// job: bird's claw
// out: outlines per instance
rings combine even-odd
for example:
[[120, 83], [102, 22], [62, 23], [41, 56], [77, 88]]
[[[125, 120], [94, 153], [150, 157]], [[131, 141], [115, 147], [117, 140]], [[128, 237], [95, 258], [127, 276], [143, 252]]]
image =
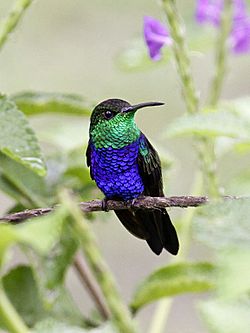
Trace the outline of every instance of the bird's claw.
[[102, 201], [102, 209], [103, 211], [108, 212], [109, 211], [107, 203], [108, 201], [109, 200], [105, 197]]
[[136, 207], [135, 208], [135, 203], [137, 198], [133, 198], [135, 199], [129, 200], [126, 201], [126, 205], [128, 209], [135, 209]]

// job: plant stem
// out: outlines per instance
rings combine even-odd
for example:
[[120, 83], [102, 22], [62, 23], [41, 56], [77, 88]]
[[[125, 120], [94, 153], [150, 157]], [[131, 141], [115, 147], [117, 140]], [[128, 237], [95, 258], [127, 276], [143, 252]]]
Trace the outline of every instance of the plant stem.
[[217, 104], [222, 91], [222, 87], [225, 76], [227, 64], [227, 56], [228, 52], [227, 43], [228, 36], [230, 32], [232, 23], [232, 7], [231, 0], [225, 0], [224, 3], [224, 10], [222, 16], [221, 23], [216, 44], [217, 46], [215, 50], [216, 51], [215, 56], [215, 72], [214, 77], [211, 83], [210, 92], [209, 105], [212, 107], [216, 107]]
[[217, 175], [217, 170], [216, 157], [214, 147], [214, 140], [210, 138], [206, 137], [200, 137], [198, 141], [197, 139], [196, 149], [199, 159], [201, 163], [201, 168], [203, 173], [204, 185], [205, 190], [208, 194], [210, 196], [213, 198], [218, 198], [220, 195], [218, 180]]
[[175, 0], [163, 0], [164, 9], [168, 19], [170, 30], [170, 34], [174, 41], [173, 45], [173, 49], [177, 66], [182, 83], [183, 93], [188, 113], [194, 113], [198, 112], [198, 95], [195, 89], [194, 83], [191, 74], [191, 69], [187, 46], [185, 41], [184, 34], [185, 29], [182, 24], [176, 7]]
[[[175, 0], [162, 0], [164, 9], [169, 23], [170, 31], [172, 37], [174, 41], [173, 46], [174, 54], [182, 84], [183, 92], [188, 113], [195, 113], [199, 112], [198, 95], [196, 91], [191, 72], [191, 68], [189, 56], [184, 34], [185, 30], [178, 13]], [[219, 197], [219, 188], [216, 173], [216, 163], [214, 151], [214, 148], [210, 141], [207, 137], [201, 137], [197, 139], [196, 150], [201, 163], [201, 168], [203, 173], [205, 186], [208, 194], [214, 197]]]
[[119, 333], [136, 333], [137, 331], [134, 323], [126, 305], [123, 302], [118, 290], [112, 274], [105, 262], [98, 248], [95, 237], [90, 228], [88, 223], [84, 219], [79, 208], [71, 199], [67, 193], [62, 193], [62, 199], [63, 203], [68, 209], [74, 221], [73, 226], [73, 230], [75, 231], [76, 235], [80, 242], [82, 249], [96, 279], [102, 291], [111, 314], [111, 321]]
[[[180, 240], [181, 246], [179, 255], [172, 260], [172, 263], [175, 263], [183, 261], [187, 258], [189, 252], [191, 236], [191, 229], [192, 221], [194, 217], [196, 210], [194, 209], [188, 209], [184, 214], [180, 222], [181, 227], [181, 231], [180, 235], [181, 241]], [[159, 304], [155, 312], [149, 332], [150, 333], [161, 333], [166, 332], [165, 328], [173, 301], [173, 298], [169, 297], [159, 302]], [[203, 187], [202, 175], [199, 171], [195, 177], [192, 190], [191, 191], [192, 195], [200, 195]]]
[[1, 321], [5, 326], [9, 333], [28, 333], [31, 331], [26, 326], [19, 315], [18, 314], [6, 295], [3, 287], [1, 283], [0, 286], [0, 315]]
[[[215, 49], [215, 71], [213, 79], [211, 83], [210, 91], [210, 95], [208, 104], [212, 110], [210, 111], [215, 111], [222, 91], [223, 82], [225, 77], [227, 62], [226, 63], [228, 51], [227, 44], [227, 40], [231, 29], [232, 19], [232, 5], [231, 0], [225, 0], [224, 3], [224, 9], [222, 14], [221, 23], [216, 44], [217, 46]], [[215, 144], [215, 140], [211, 138], [210, 139], [204, 138], [207, 141], [204, 143], [208, 152], [209, 152], [205, 158], [205, 162], [208, 175], [209, 185], [209, 195], [216, 197], [220, 196], [218, 182], [216, 175], [216, 165]]]
[[25, 10], [32, 2], [32, 0], [17, 0], [14, 5], [12, 9], [5, 20], [1, 23], [0, 30], [0, 51], [7, 39], [9, 34], [13, 31], [19, 22]]
[[173, 300], [174, 299], [169, 297], [159, 301], [157, 305], [157, 307], [153, 316], [153, 317], [148, 333], [160, 333], [165, 332], [165, 329], [169, 314], [173, 301]]

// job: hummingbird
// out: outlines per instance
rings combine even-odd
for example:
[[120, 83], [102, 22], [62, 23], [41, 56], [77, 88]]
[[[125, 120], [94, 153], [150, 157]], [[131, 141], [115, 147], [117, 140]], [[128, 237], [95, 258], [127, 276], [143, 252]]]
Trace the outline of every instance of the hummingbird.
[[[160, 197], [164, 196], [162, 178], [161, 163], [157, 152], [149, 141], [136, 125], [135, 120], [135, 115], [138, 110], [147, 107], [163, 105], [165, 103], [157, 102], [149, 102], [132, 105], [121, 99], [108, 99], [97, 105], [92, 112], [90, 121], [89, 134], [89, 140], [86, 155], [91, 177], [105, 196], [103, 202], [105, 211], [106, 204], [109, 199], [131, 202], [135, 199], [141, 196], [151, 196]], [[115, 214], [127, 230], [132, 234], [137, 237], [145, 240], [153, 252], [158, 255], [162, 252], [163, 248], [175, 256], [178, 253], [179, 245], [177, 234], [168, 214], [166, 209], [144, 210], [146, 209], [135, 209], [131, 204], [131, 208], [126, 210], [115, 210]]]

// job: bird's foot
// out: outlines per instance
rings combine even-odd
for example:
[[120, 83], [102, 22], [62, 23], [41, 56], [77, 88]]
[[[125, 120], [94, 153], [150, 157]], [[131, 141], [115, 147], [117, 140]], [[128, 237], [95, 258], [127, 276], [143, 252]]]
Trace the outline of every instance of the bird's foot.
[[135, 208], [135, 203], [137, 198], [135, 198], [131, 200], [126, 200], [126, 205], [128, 209], [135, 209], [136, 207]]
[[109, 210], [107, 205], [108, 199], [109, 198], [105, 197], [104, 198], [102, 201], [102, 210], [106, 212], [110, 211]]

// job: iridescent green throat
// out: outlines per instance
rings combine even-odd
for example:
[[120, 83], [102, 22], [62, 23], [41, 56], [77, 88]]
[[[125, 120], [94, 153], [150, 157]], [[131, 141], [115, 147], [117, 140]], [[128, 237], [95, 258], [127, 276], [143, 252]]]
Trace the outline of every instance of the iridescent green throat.
[[137, 140], [140, 135], [140, 131], [136, 124], [134, 120], [134, 113], [130, 113], [126, 114], [119, 113], [113, 118], [109, 120], [106, 120], [102, 118], [94, 126], [90, 128], [90, 136], [93, 143], [96, 148], [106, 148], [111, 147], [115, 149], [121, 148]]

